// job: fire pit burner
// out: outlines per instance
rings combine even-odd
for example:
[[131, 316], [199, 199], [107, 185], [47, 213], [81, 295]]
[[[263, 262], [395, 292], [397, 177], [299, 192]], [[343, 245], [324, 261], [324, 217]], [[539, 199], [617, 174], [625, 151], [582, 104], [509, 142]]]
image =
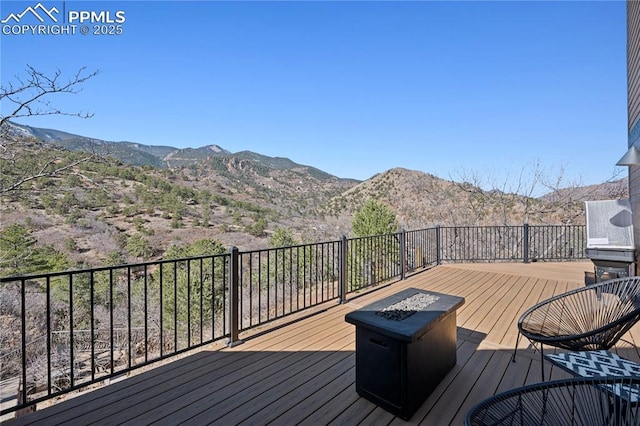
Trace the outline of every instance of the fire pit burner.
[[434, 295], [422, 293], [417, 293], [417, 294], [402, 300], [375, 313], [390, 320], [401, 321], [421, 310], [423, 310], [433, 303], [440, 299], [439, 297]]

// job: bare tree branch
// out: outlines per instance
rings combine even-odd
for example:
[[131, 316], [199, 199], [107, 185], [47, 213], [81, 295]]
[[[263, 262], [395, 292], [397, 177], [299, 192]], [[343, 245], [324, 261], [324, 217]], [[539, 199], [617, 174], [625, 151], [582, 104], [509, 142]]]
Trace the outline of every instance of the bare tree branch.
[[[93, 114], [82, 112], [73, 112], [63, 111], [51, 103], [50, 98], [56, 94], [75, 94], [80, 92], [82, 84], [99, 74], [99, 71], [88, 72], [85, 67], [80, 68], [77, 72], [67, 79], [62, 76], [62, 72], [58, 69], [52, 74], [48, 75], [27, 64], [25, 77], [16, 76], [14, 82], [9, 82], [0, 86], [0, 104], [3, 108], [0, 112], [0, 159], [5, 162], [4, 167], [14, 167], [19, 159], [29, 155], [24, 152], [25, 140], [11, 134], [11, 120], [17, 118], [51, 115], [62, 115], [83, 118], [91, 118]], [[92, 153], [68, 164], [60, 164], [58, 158], [45, 159], [44, 165], [38, 167], [38, 171], [31, 172], [25, 170], [21, 173], [15, 175], [15, 181], [0, 187], [0, 194], [20, 189], [25, 183], [45, 177], [55, 177], [68, 172], [81, 163], [88, 162], [97, 157], [97, 153]], [[1, 113], [8, 110], [6, 116]]]
[[[584, 215], [583, 204], [584, 200], [603, 199], [618, 199], [627, 196], [627, 185], [621, 184], [617, 178], [619, 174], [613, 173], [611, 177], [601, 184], [584, 186], [581, 179], [567, 180], [564, 165], [558, 168], [544, 167], [539, 160], [522, 167], [518, 174], [509, 173], [501, 180], [489, 174], [484, 176], [472, 171], [464, 170], [458, 173], [457, 179], [451, 179], [452, 183], [466, 194], [466, 200], [457, 207], [460, 209], [467, 208], [472, 218], [476, 218], [479, 224], [484, 220], [494, 224], [499, 221], [506, 225], [511, 225], [516, 221], [533, 224], [546, 222], [550, 220], [554, 223], [580, 223]], [[541, 195], [540, 189], [547, 194]]]
[[53, 75], [49, 76], [27, 64], [26, 78], [16, 77], [17, 83], [8, 83], [0, 87], [0, 102], [14, 106], [8, 115], [0, 115], [0, 128], [4, 127], [7, 122], [12, 119], [23, 117], [50, 115], [61, 115], [74, 116], [82, 118], [91, 118], [93, 114], [78, 112], [73, 113], [60, 110], [52, 105], [48, 98], [53, 94], [60, 93], [75, 94], [80, 92], [82, 84], [99, 74], [98, 70], [88, 73], [85, 67], [80, 68], [72, 77], [64, 82], [61, 71], [57, 70]]
[[19, 180], [10, 185], [5, 188], [0, 188], [0, 194], [19, 189], [24, 183], [37, 179], [47, 177], [54, 177], [58, 176], [64, 172], [67, 171], [80, 164], [91, 160], [95, 158], [97, 154], [91, 154], [66, 165], [48, 170], [50, 167], [55, 165], [55, 160], [48, 161], [41, 169], [38, 173], [20, 178]]

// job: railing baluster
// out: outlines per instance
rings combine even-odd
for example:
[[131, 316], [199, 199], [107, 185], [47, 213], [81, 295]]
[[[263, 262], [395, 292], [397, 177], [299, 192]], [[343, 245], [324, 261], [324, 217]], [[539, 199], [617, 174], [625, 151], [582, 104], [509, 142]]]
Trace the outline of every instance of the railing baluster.
[[338, 279], [339, 281], [339, 293], [340, 303], [346, 303], [347, 284], [346, 286], [347, 278], [347, 238], [343, 235], [340, 240], [339, 247], [339, 259], [338, 263], [339, 271]]
[[26, 279], [20, 279], [21, 321], [21, 356], [22, 372], [21, 379], [22, 389], [20, 389], [22, 404], [26, 405], [28, 401], [27, 388], [28, 388], [27, 377], [27, 344], [26, 321], [27, 316], [26, 309]]
[[187, 300], [187, 347], [191, 347], [191, 336], [192, 332], [191, 327], [191, 261], [187, 259], [186, 263], [187, 271], [186, 270], [187, 276], [186, 280]]
[[204, 339], [204, 298], [204, 280], [203, 259], [201, 258], [199, 263], [200, 287], [200, 299], [199, 303], [200, 317], [200, 322], [199, 326], [200, 332], [200, 339], [199, 343], [203, 343]]
[[529, 226], [526, 222], [523, 226], [523, 244], [524, 242], [523, 251], [523, 263], [529, 263]]
[[164, 355], [164, 318], [163, 314], [164, 308], [164, 302], [163, 291], [164, 285], [163, 276], [164, 264], [160, 264], [159, 271], [159, 318], [160, 330], [159, 335], [160, 355], [161, 359]]
[[216, 273], [215, 275], [216, 267], [216, 258], [215, 256], [211, 258], [211, 286], [210, 290], [211, 294], [210, 308], [211, 310], [211, 341], [216, 340], [216, 321], [215, 323], [216, 317]]
[[[249, 255], [248, 258], [248, 288], [249, 306], [250, 312], [253, 312], [253, 287], [254, 283], [253, 274], [253, 270], [252, 266], [253, 262], [253, 256]], [[249, 319], [249, 326], [254, 326], [254, 318], [252, 314], [250, 314]], [[244, 256], [242, 256], [240, 261], [242, 266], [244, 264]], [[258, 309], [258, 322], [260, 318], [259, 306]], [[243, 270], [243, 267], [241, 266], [239, 270]]]
[[69, 274], [69, 320], [70, 352], [69, 360], [70, 366], [70, 385], [73, 389], [75, 383], [74, 366], [75, 355], [74, 350], [74, 345], [75, 341], [74, 336], [74, 326], [73, 291], [73, 274]]
[[[295, 267], [296, 273], [296, 285], [295, 283], [296, 291], [296, 310], [300, 310], [300, 246], [299, 246], [297, 247], [296, 248], [296, 269]], [[304, 246], [303, 249], [304, 251]]]
[[318, 263], [319, 265], [318, 258], [318, 253], [317, 246], [313, 246], [313, 250], [315, 254], [314, 265], [315, 274], [314, 272], [314, 281], [316, 302], [317, 304], [320, 299], [319, 298], [319, 284]]
[[229, 283], [225, 281], [229, 275], [229, 270], [231, 266], [231, 254], [225, 258], [223, 264], [223, 271], [222, 275], [223, 277], [223, 291], [222, 312], [223, 336], [226, 336], [231, 331], [227, 329], [228, 325], [228, 316], [227, 318], [228, 309], [225, 309], [228, 303], [229, 295], [230, 290], [228, 286]]
[[239, 253], [237, 247], [231, 247], [230, 250], [229, 273], [229, 320], [230, 338], [227, 344], [231, 347], [240, 343], [239, 336], [239, 267], [238, 269]]
[[[267, 250], [266, 255], [267, 267], [266, 265], [267, 272], [266, 281], [267, 297], [267, 321], [271, 320], [270, 319], [270, 310], [271, 312], [270, 306], [271, 282], [270, 278], [271, 274], [271, 252]], [[277, 302], [277, 297], [276, 299], [276, 304]]]
[[289, 275], [288, 279], [289, 285], [289, 313], [293, 312], [293, 257], [293, 250], [294, 249], [290, 248], [285, 249], [289, 252]]
[[399, 251], [400, 273], [400, 279], [403, 280], [405, 279], [406, 269], [406, 233], [404, 229], [402, 229], [399, 238]]
[[127, 348], [128, 352], [127, 357], [127, 367], [131, 369], [132, 361], [132, 317], [131, 294], [131, 266], [128, 266], [127, 269]]
[[315, 280], [320, 292], [320, 303], [329, 300], [330, 289], [329, 288], [330, 283], [328, 273], [329, 262], [328, 255], [328, 246], [324, 244], [319, 245], [314, 245], [314, 249], [316, 253]]
[[244, 290], [244, 275], [239, 271], [243, 271], [244, 261], [244, 257], [238, 252], [238, 260], [236, 264], [236, 269], [238, 272], [237, 285], [236, 283], [237, 291], [237, 296], [235, 305], [237, 310], [238, 323], [237, 328], [238, 331], [243, 328], [244, 320], [243, 310], [244, 306], [243, 302], [245, 298], [243, 288]]
[[52, 393], [52, 380], [51, 351], [52, 347], [51, 342], [52, 331], [51, 324], [51, 277], [47, 275], [46, 280], [46, 329], [47, 337], [46, 335], [47, 361], [47, 393], [50, 397]]
[[148, 354], [149, 350], [148, 345], [149, 340], [148, 331], [148, 272], [147, 265], [144, 265], [144, 333], [145, 363], [149, 362]]
[[178, 307], [177, 303], [178, 295], [178, 288], [177, 265], [178, 261], [174, 261], [173, 264], [173, 315], [174, 340], [173, 345], [173, 353], [176, 353], [178, 349]]
[[286, 315], [287, 296], [286, 283], [287, 279], [286, 276], [286, 267], [287, 249], [284, 248], [280, 249], [281, 257], [281, 265], [282, 275], [281, 279], [282, 291], [282, 316]]
[[[262, 256], [258, 253], [257, 260], [258, 258], [258, 276], [257, 280], [258, 300], [258, 322], [262, 322], [262, 289], [260, 284], [261, 282], [262, 258]], [[253, 268], [250, 268], [250, 272], [253, 273]], [[252, 257], [250, 257], [252, 260], [253, 255], [249, 255]]]
[[95, 361], [95, 333], [94, 329], [95, 325], [95, 313], [94, 286], [94, 272], [90, 270], [90, 329], [91, 363], [91, 380], [94, 381], [95, 379], [95, 372], [96, 368]]
[[110, 373], [113, 375], [115, 371], [115, 365], [114, 342], [114, 308], [113, 285], [113, 269], [109, 269], [109, 301], [110, 307], [109, 311], [110, 319], [109, 323], [110, 329]]

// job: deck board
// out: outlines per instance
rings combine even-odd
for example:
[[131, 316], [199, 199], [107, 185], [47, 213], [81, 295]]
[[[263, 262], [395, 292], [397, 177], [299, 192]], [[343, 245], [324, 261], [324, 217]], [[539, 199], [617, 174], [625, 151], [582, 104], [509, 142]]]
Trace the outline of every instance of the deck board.
[[[229, 349], [220, 342], [145, 371], [138, 372], [125, 379], [82, 394], [7, 423], [7, 425], [38, 424], [179, 424], [228, 424], [260, 425], [323, 424], [348, 425], [460, 424], [471, 407], [488, 396], [519, 386], [540, 381], [541, 367], [540, 357], [523, 338], [519, 343], [515, 363], [511, 360], [517, 337], [517, 319], [528, 307], [548, 297], [584, 285], [585, 275], [594, 269], [590, 262], [538, 263], [527, 264], [503, 263], [441, 265], [370, 292], [354, 295], [345, 304], [332, 303], [319, 309], [317, 313], [278, 321], [241, 335], [244, 343]], [[344, 320], [345, 314], [409, 287], [418, 288], [465, 297], [465, 303], [457, 312], [457, 364], [421, 406], [409, 422], [405, 422], [357, 395], [355, 388], [355, 328]], [[640, 340], [640, 328], [636, 325], [615, 349], [623, 356], [640, 362], [636, 345]], [[567, 373], [545, 364], [545, 372], [553, 378], [567, 377]]]

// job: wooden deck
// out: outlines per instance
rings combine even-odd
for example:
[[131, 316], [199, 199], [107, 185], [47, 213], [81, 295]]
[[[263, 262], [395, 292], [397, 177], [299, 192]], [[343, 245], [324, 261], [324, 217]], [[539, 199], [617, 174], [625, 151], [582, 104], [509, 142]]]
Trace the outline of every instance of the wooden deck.
[[[540, 358], [523, 338], [514, 364], [511, 359], [517, 334], [516, 321], [524, 310], [542, 299], [584, 285], [585, 272], [594, 270], [591, 262], [517, 264], [510, 263], [447, 265], [439, 266], [370, 293], [352, 298], [346, 304], [335, 305], [315, 314], [265, 332], [260, 330], [252, 336], [244, 336], [245, 343], [232, 348], [215, 345], [183, 358], [132, 376], [124, 380], [72, 398], [7, 423], [8, 425], [37, 424], [45, 425], [60, 424], [88, 425], [93, 424], [221, 424], [289, 425], [294, 424], [397, 425], [406, 423], [357, 395], [355, 388], [355, 327], [343, 321], [345, 314], [408, 287], [415, 287], [464, 297], [467, 301], [457, 312], [458, 337], [457, 364], [411, 419], [409, 424], [460, 425], [469, 409], [479, 401], [495, 393], [526, 384], [540, 381]], [[616, 348], [622, 356], [639, 361], [636, 344], [640, 339], [640, 328], [636, 326]], [[551, 371], [553, 378], [567, 377], [565, 373], [556, 369]]]

